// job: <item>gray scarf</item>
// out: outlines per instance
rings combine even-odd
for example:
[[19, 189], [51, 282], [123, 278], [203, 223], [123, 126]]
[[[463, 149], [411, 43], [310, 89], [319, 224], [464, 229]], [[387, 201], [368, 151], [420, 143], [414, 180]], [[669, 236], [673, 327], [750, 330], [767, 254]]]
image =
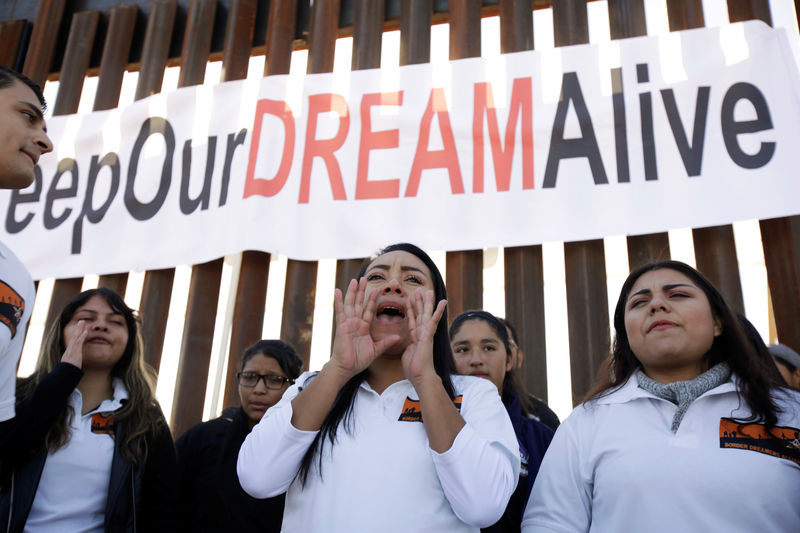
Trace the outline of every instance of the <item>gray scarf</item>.
[[727, 363], [721, 362], [692, 380], [675, 382], [667, 384], [663, 384], [648, 377], [641, 368], [637, 369], [636, 374], [639, 387], [658, 397], [669, 401], [679, 407], [672, 420], [671, 431], [675, 433], [680, 425], [681, 421], [692, 402], [702, 394], [722, 384], [730, 378], [731, 372]]

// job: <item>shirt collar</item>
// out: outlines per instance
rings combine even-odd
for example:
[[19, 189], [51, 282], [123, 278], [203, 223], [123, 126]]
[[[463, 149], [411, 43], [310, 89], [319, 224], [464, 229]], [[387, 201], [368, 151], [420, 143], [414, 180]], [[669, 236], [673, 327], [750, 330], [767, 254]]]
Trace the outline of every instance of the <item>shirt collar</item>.
[[[658, 397], [640, 387], [635, 372], [623, 385], [614, 391], [597, 398], [596, 402], [599, 404], [617, 404], [626, 403], [639, 398], [658, 398]], [[738, 379], [735, 375], [731, 375], [731, 378], [724, 383], [702, 394], [699, 398], [731, 392], [736, 392], [738, 387]]]
[[[112, 397], [103, 401], [98, 407], [86, 415], [96, 413], [110, 413], [119, 409], [128, 400], [129, 396], [128, 392], [123, 382], [120, 378], [114, 377], [112, 380]], [[71, 394], [70, 401], [77, 412], [82, 404], [82, 395], [76, 387]]]

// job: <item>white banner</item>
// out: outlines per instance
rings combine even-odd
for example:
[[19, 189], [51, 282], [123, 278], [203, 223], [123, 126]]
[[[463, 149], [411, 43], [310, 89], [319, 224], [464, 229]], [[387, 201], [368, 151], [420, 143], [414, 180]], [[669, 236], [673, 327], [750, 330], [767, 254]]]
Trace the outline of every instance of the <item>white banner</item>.
[[422, 64], [391, 71], [370, 70], [336, 75], [280, 76], [188, 88], [152, 96], [123, 109], [54, 118], [48, 124], [56, 149], [40, 159], [36, 182], [26, 190], [0, 193], [0, 205], [8, 206], [0, 239], [14, 249], [36, 278], [78, 276], [194, 264], [248, 249], [279, 253], [301, 260], [362, 257], [393, 241], [411, 241], [426, 249], [457, 250], [591, 239], [609, 235], [638, 234], [800, 213], [796, 170], [800, 141], [800, 83], [785, 33], [758, 22], [535, 52], [453, 61], [445, 68]]

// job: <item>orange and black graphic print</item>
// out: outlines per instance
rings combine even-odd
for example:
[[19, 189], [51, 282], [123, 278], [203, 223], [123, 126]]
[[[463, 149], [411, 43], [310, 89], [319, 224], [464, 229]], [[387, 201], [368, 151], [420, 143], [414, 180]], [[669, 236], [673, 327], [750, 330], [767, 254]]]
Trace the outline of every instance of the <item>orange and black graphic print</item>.
[[800, 465], [800, 428], [776, 426], [769, 433], [764, 425], [753, 423], [742, 423], [730, 418], [721, 418], [719, 428], [720, 448], [728, 448], [745, 450], [757, 452], [792, 461]]
[[114, 426], [114, 419], [112, 414], [104, 415], [100, 413], [96, 413], [92, 415], [91, 422], [91, 429], [92, 433], [114, 435], [115, 431]]
[[[412, 400], [411, 398], [407, 397], [405, 401], [400, 415], [397, 421], [419, 422], [423, 422], [422, 413], [419, 400]], [[459, 395], [453, 399], [453, 403], [460, 413], [463, 395]]]
[[12, 338], [16, 335], [17, 329], [25, 310], [25, 301], [19, 294], [4, 281], [0, 280], [0, 322], [6, 325], [10, 329]]

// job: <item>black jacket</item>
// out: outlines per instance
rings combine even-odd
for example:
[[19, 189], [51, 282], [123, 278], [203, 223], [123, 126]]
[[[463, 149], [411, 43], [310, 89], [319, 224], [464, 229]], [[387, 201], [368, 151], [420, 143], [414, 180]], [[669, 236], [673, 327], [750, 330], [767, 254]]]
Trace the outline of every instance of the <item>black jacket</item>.
[[245, 493], [238, 480], [236, 468], [239, 449], [250, 430], [246, 414], [241, 408], [229, 408], [224, 410], [221, 417], [194, 426], [179, 439], [177, 444], [181, 474], [181, 488], [180, 523], [185, 532], [279, 532], [281, 528], [285, 495], [281, 495], [263, 500], [254, 498]]
[[[106, 507], [104, 528], [105, 532], [167, 532], [176, 530], [175, 507], [177, 503], [177, 463], [175, 449], [169, 429], [165, 422], [155, 437], [149, 442], [147, 459], [144, 464], [135, 464], [123, 458], [118, 445], [124, 438], [125, 424], [118, 424], [115, 428], [114, 448]], [[10, 532], [22, 532], [33, 502], [48, 454], [42, 445], [47, 429], [55, 418], [80, 380], [83, 372], [72, 365], [61, 363], [42, 381], [30, 398], [23, 399], [17, 408], [16, 444], [7, 444], [2, 451], [3, 479], [0, 494], [0, 523]], [[158, 409], [154, 406], [154, 416], [163, 417]]]

